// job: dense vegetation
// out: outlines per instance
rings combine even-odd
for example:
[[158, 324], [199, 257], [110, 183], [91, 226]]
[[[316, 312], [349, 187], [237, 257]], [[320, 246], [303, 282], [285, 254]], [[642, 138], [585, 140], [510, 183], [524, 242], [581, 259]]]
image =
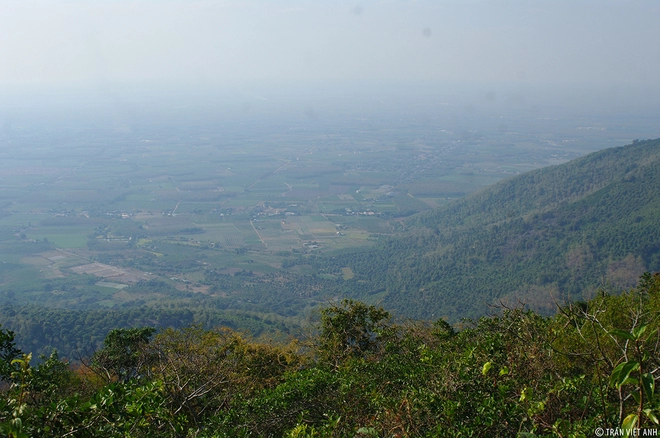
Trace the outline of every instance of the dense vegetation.
[[597, 287], [623, 288], [632, 286], [641, 272], [660, 270], [660, 140], [650, 140], [594, 153], [562, 165], [535, 170], [505, 181], [442, 207], [419, 215], [410, 221], [411, 231], [404, 237], [381, 238], [379, 244], [369, 250], [338, 254], [331, 257], [300, 257], [288, 263], [308, 264], [324, 272], [335, 273], [348, 266], [355, 275], [350, 281], [356, 286], [354, 297], [364, 299], [379, 299], [383, 306], [409, 316], [428, 319], [443, 316], [455, 321], [464, 316], [477, 317], [484, 314], [490, 305], [503, 301], [511, 303], [522, 300], [538, 311], [548, 314], [554, 312], [556, 301], [593, 298]]
[[55, 352], [35, 366], [31, 356], [16, 349], [12, 331], [0, 330], [0, 375], [5, 383], [0, 404], [0, 426], [7, 436], [200, 437], [272, 436], [302, 437], [359, 436], [521, 436], [591, 437], [597, 428], [655, 428], [660, 416], [660, 396], [655, 388], [660, 371], [660, 274], [645, 274], [636, 288], [616, 296], [601, 290], [593, 299], [564, 306], [551, 318], [520, 308], [503, 308], [501, 314], [452, 327], [442, 319], [432, 324], [396, 319], [379, 307], [348, 300], [321, 309], [316, 331], [304, 342], [279, 343], [255, 341], [228, 329], [205, 330], [198, 326], [157, 331], [149, 327], [114, 329], [108, 334], [101, 349], [75, 368], [60, 360]]
[[60, 357], [76, 360], [102, 347], [104, 339], [111, 329], [141, 326], [149, 326], [161, 328], [181, 328], [196, 325], [207, 328], [221, 326], [242, 332], [248, 332], [256, 337], [283, 338], [300, 332], [300, 326], [290, 320], [272, 315], [266, 316], [254, 312], [232, 311], [224, 311], [197, 303], [170, 301], [167, 304], [103, 310], [70, 310], [33, 305], [29, 306], [5, 306], [0, 314], [0, 325], [15, 333], [15, 342], [20, 348], [31, 351], [37, 356], [43, 354], [48, 355], [54, 349], [58, 350]]

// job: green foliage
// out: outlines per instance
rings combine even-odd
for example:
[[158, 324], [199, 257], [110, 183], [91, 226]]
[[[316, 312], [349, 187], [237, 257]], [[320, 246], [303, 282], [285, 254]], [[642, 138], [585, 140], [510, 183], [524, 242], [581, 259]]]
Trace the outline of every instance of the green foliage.
[[165, 330], [155, 335], [152, 328], [122, 329], [110, 332], [91, 363], [96, 371], [103, 370], [103, 380], [84, 366], [73, 370], [54, 353], [34, 367], [28, 354], [15, 359], [11, 382], [0, 402], [0, 424], [5, 434], [14, 437], [33, 436], [184, 437], [244, 437], [251, 436], [324, 437], [387, 436], [413, 437], [460, 436], [590, 437], [597, 428], [656, 428], [660, 415], [657, 388], [659, 357], [660, 274], [643, 276], [637, 288], [616, 296], [602, 292], [589, 301], [563, 306], [555, 317], [547, 317], [519, 307], [500, 309], [500, 314], [452, 327], [442, 319], [433, 324], [413, 321], [394, 321], [384, 309], [349, 299], [322, 309], [313, 341], [304, 345], [257, 342], [229, 329], [206, 330], [200, 326]]
[[108, 381], [112, 381], [118, 379], [122, 382], [126, 382], [131, 379], [134, 379], [140, 376], [140, 371], [143, 367], [148, 366], [152, 359], [150, 352], [146, 349], [150, 340], [156, 329], [149, 327], [142, 328], [122, 329], [113, 329], [107, 336], [104, 342], [104, 348], [94, 354], [92, 358], [92, 367], [97, 369], [105, 375]]
[[20, 356], [21, 352], [16, 346], [14, 340], [14, 332], [0, 328], [0, 381], [9, 379], [14, 368], [12, 365], [14, 359]]
[[340, 305], [332, 305], [321, 310], [321, 316], [319, 340], [319, 352], [324, 359], [334, 361], [341, 360], [347, 357], [363, 357], [368, 354], [378, 352], [382, 347], [382, 341], [386, 333], [390, 314], [381, 308], [351, 300], [343, 300]]
[[635, 326], [628, 332], [618, 329], [611, 330], [609, 333], [622, 338], [633, 343], [628, 354], [628, 345], [625, 345], [622, 360], [613, 370], [610, 379], [610, 384], [620, 390], [625, 384], [633, 387], [631, 395], [638, 404], [637, 412], [629, 414], [622, 422], [622, 428], [629, 430], [633, 428], [640, 428], [645, 418], [647, 418], [657, 425], [660, 424], [658, 420], [660, 403], [660, 398], [656, 397], [655, 388], [655, 377], [653, 372], [644, 372], [649, 365], [652, 369], [656, 365], [649, 359], [653, 356], [657, 356], [659, 352], [657, 346], [651, 347], [644, 336], [648, 327], [647, 323]]
[[251, 332], [254, 336], [267, 335], [274, 337], [286, 338], [287, 334], [298, 331], [297, 325], [288, 319], [276, 315], [232, 310], [220, 310], [204, 303], [172, 302], [157, 306], [140, 306], [106, 310], [71, 310], [33, 306], [7, 306], [0, 309], [0, 323], [12, 332], [15, 345], [25, 350], [30, 350], [37, 354], [49, 354], [55, 348], [60, 353], [60, 357], [76, 360], [91, 355], [90, 350], [103, 348], [103, 341], [111, 330], [119, 328], [124, 329], [148, 325], [162, 329], [169, 328], [184, 328], [198, 323], [207, 329], [221, 326]]
[[[599, 398], [601, 417], [626, 428], [641, 427], [648, 420], [655, 424], [658, 414], [658, 397], [654, 390], [657, 378], [651, 370], [657, 370], [660, 365], [657, 339], [660, 313], [660, 275], [644, 274], [637, 288], [619, 296], [609, 295], [603, 292], [584, 306], [567, 306], [556, 319], [559, 324], [567, 324], [572, 330], [557, 331], [558, 335], [555, 345], [559, 350], [575, 356], [571, 363], [572, 368], [584, 371], [596, 382], [594, 394]], [[611, 401], [615, 402], [614, 406], [608, 406]]]

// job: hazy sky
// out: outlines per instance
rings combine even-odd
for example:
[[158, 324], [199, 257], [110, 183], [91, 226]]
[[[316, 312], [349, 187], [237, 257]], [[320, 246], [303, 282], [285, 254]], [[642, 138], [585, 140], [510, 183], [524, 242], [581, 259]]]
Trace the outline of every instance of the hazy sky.
[[0, 89], [27, 89], [37, 86], [88, 85], [143, 83], [190, 86], [217, 86], [255, 82], [290, 81], [313, 82], [362, 81], [563, 84], [609, 87], [628, 86], [657, 91], [660, 86], [660, 0], [534, 0], [304, 1], [144, 0], [140, 1], [80, 0], [4, 0], [0, 2]]

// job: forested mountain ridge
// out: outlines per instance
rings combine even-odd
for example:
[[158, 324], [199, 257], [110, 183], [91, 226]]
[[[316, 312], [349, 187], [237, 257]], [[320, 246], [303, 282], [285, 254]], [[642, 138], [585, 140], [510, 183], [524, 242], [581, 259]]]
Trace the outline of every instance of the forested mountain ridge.
[[628, 287], [634, 285], [636, 277], [646, 270], [660, 270], [660, 140], [648, 140], [594, 153], [561, 165], [536, 170], [507, 180], [441, 208], [421, 214], [409, 222], [411, 230], [408, 236], [384, 239], [374, 250], [335, 257], [330, 264], [349, 266], [355, 274], [354, 282], [367, 282], [371, 293], [386, 307], [416, 318], [446, 317], [451, 320], [477, 316], [488, 311], [488, 305], [501, 301], [523, 301], [540, 311], [553, 312], [555, 300], [588, 298], [600, 287]]
[[656, 165], [660, 157], [660, 139], [644, 141], [634, 141], [631, 145], [608, 149], [589, 154], [564, 164], [540, 168], [501, 182], [458, 200], [444, 207], [418, 215], [415, 220], [420, 224], [440, 231], [446, 227], [488, 225], [537, 212], [549, 211], [565, 204], [577, 201], [614, 183], [629, 181], [652, 166]]

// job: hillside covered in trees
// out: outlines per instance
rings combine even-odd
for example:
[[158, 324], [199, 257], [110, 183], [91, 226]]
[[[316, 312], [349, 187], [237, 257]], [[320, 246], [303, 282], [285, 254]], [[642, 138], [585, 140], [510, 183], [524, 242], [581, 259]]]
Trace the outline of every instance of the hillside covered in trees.
[[379, 307], [349, 300], [322, 308], [316, 330], [308, 339], [287, 344], [258, 342], [228, 329], [205, 330], [198, 326], [160, 331], [147, 327], [112, 330], [106, 338], [103, 347], [74, 368], [59, 359], [55, 352], [37, 365], [32, 357], [15, 347], [12, 331], [0, 330], [0, 375], [3, 385], [0, 400], [0, 430], [9, 437], [248, 437], [421, 437], [425, 436], [520, 437], [587, 437], [604, 430], [635, 430], [636, 436], [657, 432], [660, 414], [660, 397], [657, 390], [660, 366], [660, 275], [644, 274], [637, 288], [615, 296], [601, 290], [592, 300], [563, 306], [553, 318], [520, 308], [504, 308], [499, 316], [487, 317], [454, 328], [441, 319], [432, 324], [398, 319]]
[[355, 297], [379, 302], [385, 307], [411, 317], [431, 319], [441, 317], [456, 321], [465, 316], [477, 317], [486, 313], [490, 305], [502, 302], [513, 303], [522, 301], [546, 315], [555, 311], [555, 301], [593, 298], [597, 288], [623, 288], [632, 286], [641, 272], [660, 270], [660, 140], [649, 140], [593, 153], [565, 164], [538, 169], [504, 181], [435, 210], [423, 213], [409, 220], [410, 233], [402, 237], [382, 238], [374, 248], [326, 257], [302, 257], [292, 263], [309, 264], [326, 272], [336, 272], [348, 266], [355, 275], [350, 281], [355, 285]]

